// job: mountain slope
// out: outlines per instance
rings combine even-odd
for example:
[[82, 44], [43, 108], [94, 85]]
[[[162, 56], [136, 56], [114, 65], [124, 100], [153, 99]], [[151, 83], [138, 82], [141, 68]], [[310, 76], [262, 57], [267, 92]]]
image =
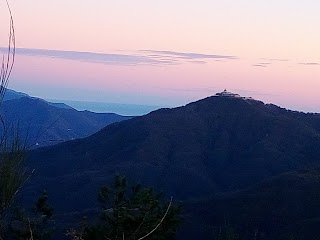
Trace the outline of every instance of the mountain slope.
[[19, 132], [21, 140], [26, 142], [28, 147], [49, 145], [59, 142], [70, 140], [77, 138], [82, 138], [94, 133], [109, 124], [127, 119], [129, 118], [114, 114], [99, 114], [86, 111], [79, 112], [74, 109], [63, 106], [56, 107], [56, 106], [41, 99], [28, 97], [21, 97], [8, 100], [3, 102], [1, 112], [7, 129], [17, 128]]
[[[320, 137], [319, 128], [312, 122], [319, 122], [319, 115], [293, 112], [257, 101], [239, 98], [213, 96], [180, 108], [158, 110], [147, 115], [111, 125], [88, 138], [59, 145], [53, 148], [42, 149], [32, 154], [32, 159], [46, 159], [35, 163], [46, 175], [49, 168], [52, 177], [60, 177], [76, 170], [78, 175], [83, 171], [90, 169], [102, 174], [120, 172], [156, 185], [182, 198], [208, 195], [217, 192], [244, 188], [263, 179], [287, 171], [319, 163], [320, 147]], [[107, 175], [104, 180], [108, 179]]]
[[[287, 171], [318, 165], [320, 161], [320, 146], [319, 115], [294, 112], [271, 105], [266, 105], [259, 101], [237, 97], [219, 96], [214, 96], [174, 109], [162, 109], [141, 117], [137, 117], [130, 120], [110, 125], [92, 136], [52, 147], [41, 149], [30, 154], [30, 164], [38, 169], [38, 177], [34, 182], [41, 180], [41, 188], [45, 187], [54, 192], [65, 191], [68, 196], [59, 197], [58, 203], [73, 201], [77, 196], [86, 195], [95, 196], [95, 192], [99, 186], [107, 182], [117, 173], [124, 174], [136, 181], [142, 181], [146, 184], [150, 184], [178, 198], [185, 199], [207, 197], [216, 193], [243, 189], [265, 179]], [[82, 207], [87, 207], [91, 204], [86, 198], [77, 202]], [[61, 183], [58, 190], [56, 186], [57, 182]], [[39, 187], [36, 182], [33, 187]]]
[[24, 97], [30, 97], [29, 95], [24, 93], [15, 91], [11, 89], [7, 89], [4, 96], [3, 101], [11, 100], [16, 99], [18, 99]]
[[319, 239], [320, 233], [319, 225], [320, 223], [320, 168], [315, 168], [317, 169], [288, 172], [271, 178], [244, 190], [229, 193], [219, 194], [210, 199], [196, 201], [185, 204], [185, 211], [193, 217], [187, 218], [183, 236], [197, 236], [201, 239], [205, 239], [209, 236], [213, 229], [219, 229], [227, 224], [232, 227], [236, 228], [242, 239], [252, 239], [255, 232], [257, 235], [257, 239], [304, 239], [313, 240]]

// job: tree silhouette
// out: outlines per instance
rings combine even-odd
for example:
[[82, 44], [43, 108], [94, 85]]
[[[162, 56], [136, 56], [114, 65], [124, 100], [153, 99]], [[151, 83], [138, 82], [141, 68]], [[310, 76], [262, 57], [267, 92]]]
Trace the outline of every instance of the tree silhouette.
[[162, 195], [156, 192], [151, 188], [145, 188], [140, 185], [136, 185], [129, 189], [127, 185], [127, 181], [125, 177], [116, 176], [112, 188], [106, 186], [101, 188], [98, 195], [98, 198], [101, 205], [101, 212], [99, 221], [96, 225], [91, 225], [84, 221], [79, 229], [75, 230], [69, 230], [67, 235], [71, 236], [73, 239], [94, 240], [106, 239], [113, 240], [141, 240], [145, 239], [152, 240], [165, 240], [174, 239], [176, 231], [181, 221], [181, 206], [173, 206], [172, 199], [166, 203], [161, 201]]

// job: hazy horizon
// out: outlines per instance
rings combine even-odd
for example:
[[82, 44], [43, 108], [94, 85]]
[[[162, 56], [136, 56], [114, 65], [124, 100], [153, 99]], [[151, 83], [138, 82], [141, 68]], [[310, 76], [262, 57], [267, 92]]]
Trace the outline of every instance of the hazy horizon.
[[75, 100], [53, 99], [44, 99], [46, 100], [53, 103], [64, 103], [75, 109], [79, 111], [83, 111], [87, 110], [92, 112], [101, 113], [114, 113], [125, 116], [139, 116], [147, 114], [151, 112], [152, 111], [159, 109], [160, 108], [167, 107], [169, 106], [162, 106], [144, 105], [130, 104], [106, 102], [79, 101]]
[[[171, 108], [180, 107], [188, 104], [192, 102], [197, 101], [203, 99], [196, 99], [193, 101], [183, 103], [179, 105], [151, 105], [143, 104], [125, 103], [107, 102], [99, 101], [101, 102], [93, 101], [77, 100], [65, 99], [61, 99], [43, 98], [43, 99], [52, 103], [62, 103], [66, 104], [75, 109], [79, 111], [85, 111], [85, 110], [98, 113], [114, 113], [125, 116], [140, 116], [144, 115], [161, 108]], [[294, 111], [299, 111], [307, 113], [320, 113], [313, 111], [306, 111], [302, 109], [286, 108], [286, 109]], [[22, 92], [18, 91], [14, 89], [10, 89], [16, 92], [26, 94], [32, 97], [38, 98], [42, 98], [42, 97], [31, 95], [30, 93]], [[248, 96], [243, 96], [236, 92], [232, 92], [232, 93], [240, 95], [240, 97], [248, 97], [261, 102], [261, 99], [255, 98]], [[224, 90], [205, 97], [204, 98], [216, 95], [216, 93], [220, 93], [226, 90], [226, 91], [231, 92], [227, 89]], [[276, 103], [270, 102], [263, 102], [266, 104], [274, 104]], [[284, 106], [275, 104], [280, 107], [286, 107]]]

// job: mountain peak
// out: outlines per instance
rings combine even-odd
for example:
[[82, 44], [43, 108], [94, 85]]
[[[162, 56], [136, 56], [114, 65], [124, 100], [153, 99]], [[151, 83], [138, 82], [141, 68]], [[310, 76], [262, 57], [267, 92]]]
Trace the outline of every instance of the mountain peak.
[[242, 97], [238, 94], [227, 91], [227, 90], [226, 88], [223, 92], [217, 93], [216, 92], [215, 96], [221, 97], [225, 97], [240, 98], [244, 98]]
[[217, 93], [213, 96], [218, 97], [234, 98], [236, 98], [246, 100], [256, 100], [251, 97], [244, 97], [238, 94], [227, 91], [227, 89], [224, 89], [224, 91], [219, 93]]

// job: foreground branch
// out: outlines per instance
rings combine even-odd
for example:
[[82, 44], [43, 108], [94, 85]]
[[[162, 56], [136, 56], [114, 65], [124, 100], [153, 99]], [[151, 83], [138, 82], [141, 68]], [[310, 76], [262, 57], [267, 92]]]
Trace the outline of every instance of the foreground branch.
[[138, 239], [138, 240], [142, 240], [146, 238], [152, 234], [153, 232], [157, 230], [162, 223], [166, 217], [172, 204], [173, 197], [171, 197], [171, 199], [166, 211], [164, 215], [160, 221], [154, 229], [144, 236]]
[[10, 17], [10, 21], [9, 32], [8, 42], [7, 53], [2, 56], [2, 61], [0, 71], [0, 103], [2, 103], [7, 87], [12, 70], [14, 65], [15, 59], [16, 48], [15, 35], [14, 23], [12, 14], [10, 6], [8, 2], [8, 0], [6, 0], [6, 2], [8, 9]]

